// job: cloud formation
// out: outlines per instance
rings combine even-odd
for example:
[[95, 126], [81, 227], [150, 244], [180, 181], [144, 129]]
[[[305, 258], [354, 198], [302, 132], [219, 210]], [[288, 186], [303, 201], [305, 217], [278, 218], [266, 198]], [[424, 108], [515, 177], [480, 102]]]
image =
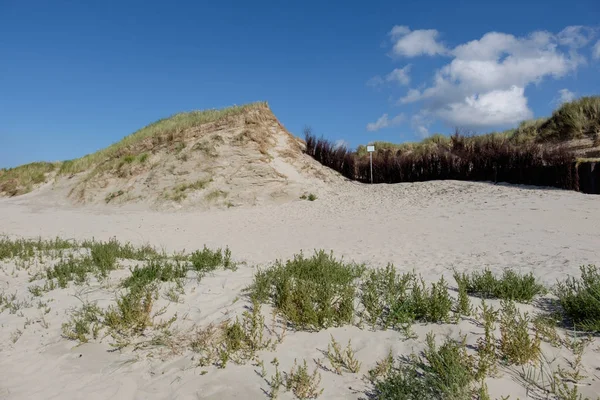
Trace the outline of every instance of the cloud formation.
[[592, 52], [592, 57], [595, 59], [600, 59], [600, 41], [599, 39], [593, 47]]
[[426, 55], [430, 56], [446, 54], [448, 50], [442, 43], [438, 42], [439, 33], [436, 29], [417, 30], [411, 31], [409, 27], [397, 25], [389, 32], [393, 43], [392, 55], [397, 56], [416, 57], [414, 56]]
[[404, 86], [409, 85], [411, 80], [410, 75], [410, 71], [413, 65], [409, 64], [401, 68], [396, 68], [384, 77], [378, 75], [371, 78], [367, 83], [368, 86], [375, 87], [379, 87], [383, 85], [387, 82], [394, 82], [400, 85]]
[[402, 123], [405, 118], [403, 114], [399, 114], [391, 119], [389, 119], [388, 114], [383, 114], [376, 122], [368, 123], [366, 127], [367, 131], [373, 132], [382, 129], [389, 127], [398, 125]]
[[[450, 49], [438, 41], [439, 33], [435, 30], [411, 30], [404, 26], [395, 26], [390, 33], [394, 55], [408, 58], [424, 55], [433, 56], [438, 55], [450, 57], [449, 62], [435, 72], [431, 84], [410, 89], [398, 101], [399, 106], [422, 101], [422, 112], [428, 119], [437, 118], [450, 125], [473, 129], [512, 125], [533, 116], [524, 93], [527, 85], [538, 84], [548, 78], [559, 79], [569, 74], [587, 62], [580, 50], [591, 43], [596, 35], [596, 30], [581, 26], [570, 26], [555, 34], [544, 31], [536, 31], [521, 37], [499, 32], [488, 32], [479, 39], [460, 44]], [[592, 56], [600, 58], [600, 41], [593, 47]], [[422, 135], [426, 130], [426, 125], [415, 123], [414, 127]]]
[[559, 90], [558, 103], [561, 104], [573, 101], [576, 97], [575, 93], [565, 88], [566, 89], [563, 89]]

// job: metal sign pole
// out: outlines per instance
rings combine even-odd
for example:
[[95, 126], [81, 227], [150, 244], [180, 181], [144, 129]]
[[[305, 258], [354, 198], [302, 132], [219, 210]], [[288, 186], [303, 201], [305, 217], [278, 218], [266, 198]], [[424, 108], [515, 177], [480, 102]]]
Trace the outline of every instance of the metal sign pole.
[[370, 179], [371, 185], [373, 182], [373, 171], [372, 158], [372, 154], [375, 150], [375, 146], [373, 145], [368, 145], [367, 148], [368, 153], [369, 151], [370, 159]]
[[372, 185], [373, 182], [373, 177], [372, 160], [372, 152], [369, 152], [370, 156], [370, 179]]

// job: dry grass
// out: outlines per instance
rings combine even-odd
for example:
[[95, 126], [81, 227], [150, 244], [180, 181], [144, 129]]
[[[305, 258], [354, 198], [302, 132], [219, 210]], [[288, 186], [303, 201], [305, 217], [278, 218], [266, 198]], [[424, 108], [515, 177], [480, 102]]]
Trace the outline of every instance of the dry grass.
[[[56, 170], [57, 175], [71, 175], [88, 171], [90, 178], [104, 171], [116, 169], [117, 174], [127, 174], [121, 168], [135, 163], [144, 164], [149, 158], [147, 151], [157, 145], [176, 142], [188, 129], [209, 123], [213, 123], [244, 114], [248, 114], [245, 120], [246, 126], [262, 122], [264, 118], [260, 115], [253, 115], [252, 111], [261, 110], [268, 110], [267, 102], [257, 102], [239, 106], [235, 106], [218, 110], [212, 109], [179, 113], [152, 123], [104, 149], [77, 159], [54, 163], [42, 162], [33, 163], [9, 169], [0, 169], [0, 195], [13, 196], [24, 194], [31, 191], [36, 184], [47, 182], [50, 173]], [[266, 154], [266, 148], [265, 138], [252, 133], [249, 138], [258, 144], [260, 151]]]
[[219, 110], [203, 110], [179, 113], [167, 118], [161, 119], [137, 131], [118, 142], [104, 149], [97, 152], [72, 161], [64, 162], [59, 173], [64, 174], [78, 173], [89, 169], [93, 166], [107, 159], [118, 157], [124, 153], [130, 148], [149, 138], [156, 140], [172, 141], [185, 130], [197, 126], [208, 123], [215, 122], [227, 118], [239, 115], [251, 109], [268, 107], [266, 103], [260, 102], [239, 106], [235, 106]]

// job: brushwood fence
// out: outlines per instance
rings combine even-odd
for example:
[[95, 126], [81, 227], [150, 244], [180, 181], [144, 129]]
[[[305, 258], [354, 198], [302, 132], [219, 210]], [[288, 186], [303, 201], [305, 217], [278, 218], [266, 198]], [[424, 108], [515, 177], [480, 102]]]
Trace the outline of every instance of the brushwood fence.
[[[443, 145], [406, 152], [390, 150], [376, 151], [373, 155], [373, 183], [394, 183], [439, 180], [491, 181], [538, 186], [546, 186], [589, 193], [600, 193], [600, 165], [592, 163], [576, 163], [572, 154], [562, 148], [548, 149], [536, 144], [517, 145], [495, 138], [476, 139], [454, 134], [448, 147]], [[360, 156], [344, 147], [335, 146], [331, 141], [308, 134], [306, 138], [306, 153], [321, 163], [339, 172], [348, 179], [366, 183], [370, 181], [370, 169], [368, 156]]]

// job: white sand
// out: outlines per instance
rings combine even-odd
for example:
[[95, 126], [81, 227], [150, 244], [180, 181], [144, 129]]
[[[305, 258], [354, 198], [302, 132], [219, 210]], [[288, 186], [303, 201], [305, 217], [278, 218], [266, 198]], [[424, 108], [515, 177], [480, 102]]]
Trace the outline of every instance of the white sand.
[[[189, 324], [203, 325], [242, 312], [245, 301], [233, 302], [252, 279], [254, 266], [315, 249], [333, 250], [336, 255], [378, 267], [391, 262], [401, 271], [415, 270], [431, 282], [444, 273], [452, 284], [452, 268], [468, 271], [488, 267], [497, 272], [508, 266], [523, 272], [531, 271], [548, 286], [569, 274], [579, 275], [579, 265], [600, 263], [600, 197], [572, 192], [486, 184], [447, 181], [409, 184], [367, 186], [347, 183], [337, 185], [331, 193], [320, 193], [317, 202], [295, 201], [280, 205], [201, 212], [162, 213], [111, 208], [68, 208], [28, 201], [27, 197], [0, 200], [0, 233], [16, 237], [113, 238], [138, 244], [148, 243], [170, 251], [229, 246], [235, 259], [248, 262], [236, 272], [222, 271], [204, 279], [200, 284], [189, 282], [181, 305], [160, 300]], [[140, 351], [107, 352], [111, 347], [105, 342], [80, 345], [61, 337], [61, 324], [68, 319], [68, 310], [81, 304], [75, 295], [107, 304], [114, 298], [113, 292], [98, 285], [82, 294], [82, 287], [73, 285], [68, 289], [51, 291], [40, 298], [52, 308], [46, 316], [36, 305], [38, 298], [20, 314], [0, 313], [0, 398], [19, 399], [109, 399], [217, 399], [266, 398], [267, 383], [255, 373], [253, 365], [230, 365], [223, 370], [196, 367], [188, 354], [162, 356]], [[306, 358], [312, 371], [314, 358], [322, 358], [332, 333], [343, 345], [350, 338], [363, 365], [359, 374], [336, 375], [322, 370], [323, 399], [364, 399], [367, 385], [360, 377], [392, 348], [395, 354], [406, 354], [421, 348], [427, 331], [456, 335], [467, 332], [471, 344], [482, 330], [466, 320], [457, 325], [418, 325], [413, 329], [420, 335], [418, 340], [401, 340], [402, 334], [393, 331], [373, 332], [350, 326], [313, 333], [289, 333], [275, 352], [261, 352], [269, 377], [274, 371], [269, 362], [276, 355], [283, 370], [289, 371], [295, 358]], [[19, 298], [29, 299], [27, 271], [16, 269], [14, 262], [3, 265], [0, 271], [0, 292], [18, 293]], [[526, 398], [528, 392], [507, 370], [487, 383], [493, 398], [511, 394], [511, 398]], [[598, 345], [597, 340], [583, 358], [588, 383], [579, 389], [588, 396], [600, 393]], [[291, 393], [282, 393], [281, 398], [292, 398]], [[16, 330], [22, 332], [14, 344]], [[559, 351], [545, 347], [551, 355]]]

